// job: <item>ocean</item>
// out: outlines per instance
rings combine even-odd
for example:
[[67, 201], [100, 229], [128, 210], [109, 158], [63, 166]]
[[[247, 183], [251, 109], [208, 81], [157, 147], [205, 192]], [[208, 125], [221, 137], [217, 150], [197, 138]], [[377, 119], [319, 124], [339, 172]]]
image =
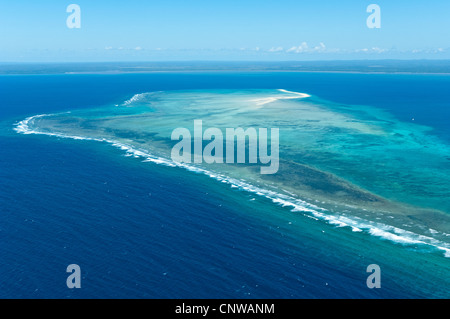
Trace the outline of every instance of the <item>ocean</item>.
[[[280, 72], [186, 72], [135, 74], [0, 75], [0, 298], [450, 298], [449, 182], [450, 166], [449, 75]], [[171, 165], [164, 153], [170, 131], [178, 125], [188, 127], [194, 118], [201, 118], [209, 126], [280, 125], [281, 159], [280, 173], [262, 180], [246, 169], [220, 167], [209, 170]], [[232, 106], [240, 100], [283, 94], [278, 89], [306, 93], [311, 98], [282, 100], [251, 111]], [[81, 289], [68, 289], [66, 267], [75, 263], [81, 267]], [[381, 270], [381, 288], [368, 289], [367, 284], [367, 265], [378, 264]], [[283, 183], [279, 193], [264, 187], [265, 183]], [[48, 134], [22, 134], [20, 127]], [[295, 173], [292, 163], [301, 164], [304, 175]], [[43, 114], [52, 114], [25, 122], [26, 118]], [[97, 141], [102, 138], [112, 140], [117, 144]], [[147, 93], [144, 100], [132, 99]]]

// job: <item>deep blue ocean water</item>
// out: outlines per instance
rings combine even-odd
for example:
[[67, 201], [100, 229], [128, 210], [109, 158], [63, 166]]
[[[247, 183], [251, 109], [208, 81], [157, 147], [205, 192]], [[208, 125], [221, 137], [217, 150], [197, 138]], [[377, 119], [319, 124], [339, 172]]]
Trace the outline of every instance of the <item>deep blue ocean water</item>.
[[[13, 131], [13, 124], [27, 116], [118, 103], [140, 92], [181, 89], [256, 88], [281, 88], [308, 93], [336, 102], [383, 107], [402, 121], [413, 121], [435, 128], [434, 134], [450, 141], [449, 119], [450, 77], [442, 75], [389, 75], [265, 72], [261, 73], [163, 73], [157, 74], [0, 76], [0, 298], [333, 298], [384, 298], [449, 297], [449, 259], [439, 254], [418, 252], [414, 249], [298, 215], [269, 201], [183, 169], [166, 167], [123, 156], [123, 152], [106, 144], [41, 136], [20, 135]], [[382, 272], [382, 289], [368, 289], [366, 267], [373, 263], [380, 265]], [[66, 285], [68, 264], [79, 264], [82, 274], [82, 288], [70, 290]]]

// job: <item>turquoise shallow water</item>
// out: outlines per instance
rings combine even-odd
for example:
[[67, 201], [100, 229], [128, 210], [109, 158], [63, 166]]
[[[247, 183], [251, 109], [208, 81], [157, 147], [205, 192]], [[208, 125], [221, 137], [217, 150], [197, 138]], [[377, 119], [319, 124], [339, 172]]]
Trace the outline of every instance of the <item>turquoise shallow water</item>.
[[[399, 121], [387, 112], [373, 107], [355, 106], [332, 103], [300, 93], [279, 89], [265, 90], [202, 90], [149, 92], [137, 94], [122, 103], [104, 107], [31, 117], [17, 124], [16, 131], [27, 134], [41, 134], [106, 142], [123, 149], [127, 155], [141, 157], [146, 160], [165, 165], [183, 167], [191, 171], [203, 173], [215, 179], [264, 196], [300, 211], [342, 226], [349, 226], [355, 231], [365, 231], [397, 241], [428, 244], [443, 250], [446, 256], [450, 256], [448, 241], [450, 230], [448, 199], [450, 186], [450, 148], [444, 141], [429, 133], [429, 127]], [[224, 137], [227, 128], [279, 129], [280, 133], [279, 167], [274, 174], [262, 174], [256, 164], [244, 163], [240, 164], [226, 163], [226, 153], [220, 158], [223, 163], [192, 163], [193, 157], [188, 153], [188, 164], [172, 158], [171, 149], [177, 141], [171, 141], [171, 133], [179, 127], [195, 134], [194, 123], [200, 119], [205, 127], [200, 129], [201, 140], [205, 129], [217, 127]], [[221, 153], [228, 151], [224, 141], [220, 140]], [[196, 149], [189, 140], [190, 153]], [[204, 141], [201, 150], [210, 142]]]
[[[275, 74], [270, 75], [198, 75], [126, 75], [115, 77], [86, 76], [81, 78], [85, 85], [102, 82], [117, 88], [128, 82], [124, 96], [79, 107], [41, 105], [16, 114], [17, 122], [5, 120], [2, 138], [9, 148], [18, 148], [29, 168], [28, 183], [38, 185], [44, 176], [48, 186], [39, 190], [24, 185], [25, 175], [13, 183], [9, 174], [3, 175], [13, 187], [2, 191], [2, 199], [7, 212], [3, 234], [23, 234], [2, 246], [3, 255], [10, 263], [1, 272], [17, 271], [22, 281], [30, 276], [21, 264], [10, 260], [21, 255], [22, 239], [26, 242], [32, 228], [37, 235], [37, 244], [49, 257], [55, 255], [60, 265], [76, 256], [89, 267], [90, 277], [97, 285], [83, 291], [82, 296], [213, 297], [381, 297], [447, 296], [449, 258], [444, 257], [448, 247], [448, 142], [429, 123], [401, 120], [399, 115], [382, 107], [332, 102], [319, 92], [320, 85], [311, 86], [318, 74]], [[170, 161], [170, 132], [177, 127], [193, 128], [193, 119], [202, 119], [205, 127], [278, 127], [280, 131], [280, 170], [274, 175], [260, 175], [259, 167], [244, 165], [180, 165]], [[48, 296], [77, 295], [57, 289], [50, 293], [52, 284], [36, 279], [43, 289], [32, 293], [9, 281], [8, 294]], [[14, 205], [26, 207], [27, 220], [38, 220], [58, 234], [53, 246], [42, 233], [45, 228], [12, 223], [24, 210], [14, 214]], [[365, 285], [365, 267], [371, 263], [381, 264], [383, 271], [383, 290], [369, 290]], [[43, 82], [64, 81], [77, 83], [77, 77], [43, 77], [15, 79], [21, 86], [27, 81], [32, 88]], [[281, 86], [291, 91], [310, 93], [311, 97], [273, 100], [273, 97], [295, 97], [294, 93], [280, 92], [277, 85], [297, 80], [296, 87]], [[11, 190], [21, 188], [33, 198], [38, 194], [41, 199], [28, 207], [19, 195], [10, 195]], [[218, 89], [204, 86], [245, 86], [249, 79], [255, 80], [262, 89]], [[37, 176], [29, 163], [40, 167], [49, 160], [52, 168]], [[342, 87], [360, 82], [362, 78], [342, 76]], [[110, 284], [100, 268], [110, 262], [109, 273], [117, 280]], [[85, 246], [69, 245], [67, 235], [76, 236]], [[159, 83], [167, 77], [178, 83], [163, 89]], [[76, 252], [60, 254], [57, 245], [75, 248]], [[322, 81], [334, 81], [336, 75], [323, 74]], [[47, 135], [18, 135], [13, 126], [21, 133], [43, 133]], [[19, 165], [4, 158], [10, 170]], [[55, 271], [54, 263], [40, 261]], [[9, 85], [17, 90], [21, 87], [10, 80]], [[185, 87], [196, 80], [198, 88]], [[48, 116], [30, 117], [36, 114], [53, 114]], [[72, 181], [63, 187], [66, 178]], [[59, 214], [68, 209], [70, 214]]]

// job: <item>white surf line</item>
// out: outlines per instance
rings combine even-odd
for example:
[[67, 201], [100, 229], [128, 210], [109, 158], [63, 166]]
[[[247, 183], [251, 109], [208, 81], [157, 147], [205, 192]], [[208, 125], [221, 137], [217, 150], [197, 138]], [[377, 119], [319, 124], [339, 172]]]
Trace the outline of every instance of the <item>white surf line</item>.
[[113, 140], [66, 135], [58, 133], [43, 132], [29, 129], [28, 123], [33, 119], [50, 115], [46, 114], [29, 117], [17, 123], [14, 129], [16, 132], [24, 134], [37, 134], [53, 136], [78, 140], [88, 140], [108, 143], [116, 147], [137, 158], [144, 158], [144, 162], [151, 162], [171, 167], [180, 167], [192, 172], [204, 174], [220, 182], [228, 184], [232, 187], [264, 197], [283, 207], [291, 207], [291, 212], [300, 212], [305, 216], [319, 219], [337, 227], [350, 227], [353, 232], [364, 232], [376, 237], [382, 238], [394, 243], [408, 245], [419, 244], [432, 247], [439, 250], [444, 251], [444, 257], [450, 258], [450, 245], [434, 238], [418, 234], [385, 224], [373, 222], [356, 217], [352, 218], [341, 215], [333, 215], [327, 214], [325, 209], [291, 196], [282, 194], [252, 185], [242, 180], [233, 178], [201, 168], [183, 163], [175, 162], [168, 159], [153, 155], [144, 150], [139, 150], [131, 146], [118, 141]]
[[150, 95], [154, 93], [160, 93], [165, 91], [152, 91], [150, 92], [145, 92], [136, 94], [132, 97], [121, 104], [116, 104], [116, 106], [128, 106], [126, 107], [132, 106], [132, 105], [134, 102], [138, 102], [143, 99], [148, 95]]
[[257, 102], [257, 105], [260, 106], [269, 103], [279, 100], [284, 99], [289, 99], [306, 98], [311, 96], [309, 94], [297, 92], [289, 91], [282, 89], [278, 89], [278, 91], [285, 93], [294, 94], [297, 96], [287, 96], [271, 97], [263, 98], [259, 99], [251, 100], [253, 102]]
[[30, 129], [29, 125], [29, 122], [37, 118], [39, 118], [47, 116], [53, 116], [50, 114], [40, 114], [42, 115], [37, 115], [29, 117], [17, 123], [14, 129], [17, 133], [26, 134], [31, 134], [42, 135], [53, 136], [62, 138], [66, 138], [78, 140], [86, 140], [97, 141], [102, 142], [107, 140], [103, 139], [85, 137], [66, 135], [58, 133], [54, 133], [38, 131]]
[[40, 114], [42, 115], [37, 115], [29, 117], [17, 123], [14, 129], [17, 133], [28, 134], [39, 134], [29, 128], [28, 123], [36, 118], [47, 116], [49, 114]]
[[136, 102], [143, 98], [148, 93], [146, 92], [147, 93], [143, 93], [135, 94], [134, 96], [122, 103], [122, 106], [128, 106], [134, 102]]

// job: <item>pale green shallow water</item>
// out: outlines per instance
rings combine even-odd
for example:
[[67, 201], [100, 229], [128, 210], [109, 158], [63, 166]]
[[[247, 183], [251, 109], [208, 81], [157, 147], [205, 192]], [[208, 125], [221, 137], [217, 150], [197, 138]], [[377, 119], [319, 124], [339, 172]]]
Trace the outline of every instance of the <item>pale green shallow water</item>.
[[230, 164], [190, 164], [188, 169], [208, 174], [217, 179], [270, 198], [280, 204], [291, 206], [296, 210], [341, 226], [349, 226], [356, 231], [367, 231], [374, 235], [409, 244], [421, 243], [442, 249], [450, 257], [450, 146], [430, 133], [427, 127], [400, 122], [384, 111], [372, 107], [343, 105], [322, 100], [317, 97], [303, 97], [296, 92], [273, 90], [207, 90], [153, 92], [138, 94], [121, 104], [29, 118], [19, 123], [18, 130], [24, 133], [36, 133], [111, 142], [121, 147], [128, 153], [171, 166], [170, 152], [175, 142], [169, 139], [174, 128], [183, 127], [193, 132], [194, 120], [202, 119], [204, 130], [215, 126], [223, 131], [227, 128], [280, 128], [280, 169], [275, 175], [260, 175], [260, 165]]

